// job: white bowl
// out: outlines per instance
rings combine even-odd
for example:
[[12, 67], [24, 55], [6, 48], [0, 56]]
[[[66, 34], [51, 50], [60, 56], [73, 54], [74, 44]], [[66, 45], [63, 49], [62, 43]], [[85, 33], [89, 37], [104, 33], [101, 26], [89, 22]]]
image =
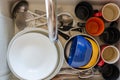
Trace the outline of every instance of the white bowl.
[[45, 30], [41, 29], [37, 29], [33, 28], [34, 29], [26, 29], [20, 32], [15, 36], [14, 37], [11, 41], [8, 48], [8, 57], [7, 55], [8, 62], [10, 69], [13, 73], [14, 75], [20, 79], [35, 80], [47, 79], [46, 80], [50, 79], [56, 75], [59, 71], [62, 66], [64, 60], [63, 53], [63, 49], [60, 42], [58, 40], [57, 44], [52, 43], [47, 36], [47, 32]]

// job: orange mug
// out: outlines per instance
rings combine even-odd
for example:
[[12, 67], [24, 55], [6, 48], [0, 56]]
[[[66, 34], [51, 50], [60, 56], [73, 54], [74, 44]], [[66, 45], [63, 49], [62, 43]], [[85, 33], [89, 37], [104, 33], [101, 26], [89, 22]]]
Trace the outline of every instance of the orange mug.
[[92, 17], [88, 19], [85, 26], [86, 30], [86, 32], [92, 36], [98, 36], [102, 34], [104, 30], [104, 24], [103, 20], [97, 17]]

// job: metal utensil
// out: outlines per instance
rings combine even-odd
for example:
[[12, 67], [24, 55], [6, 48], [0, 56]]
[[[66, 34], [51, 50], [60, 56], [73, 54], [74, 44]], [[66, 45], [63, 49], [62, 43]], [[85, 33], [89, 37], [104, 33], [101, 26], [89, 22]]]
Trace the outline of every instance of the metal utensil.
[[58, 34], [61, 36], [66, 40], [67, 40], [71, 37], [70, 36], [64, 33], [59, 30], [58, 29]]
[[70, 30], [73, 31], [77, 31], [83, 33], [83, 29], [81, 28], [74, 28]]
[[58, 21], [63, 23], [63, 25], [71, 25], [71, 27], [73, 23], [73, 19], [72, 16], [68, 13], [62, 13], [58, 15]]
[[74, 27], [67, 25], [69, 26], [62, 26], [58, 27], [58, 29], [64, 31], [68, 31], [72, 28]]

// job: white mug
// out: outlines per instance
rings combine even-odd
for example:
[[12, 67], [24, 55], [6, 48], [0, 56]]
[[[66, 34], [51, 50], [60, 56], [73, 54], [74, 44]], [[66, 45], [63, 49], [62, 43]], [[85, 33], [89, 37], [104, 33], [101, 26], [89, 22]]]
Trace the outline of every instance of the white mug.
[[104, 19], [105, 20], [109, 22], [116, 21], [120, 16], [120, 9], [118, 5], [114, 3], [108, 3], [103, 6], [101, 11], [94, 14], [94, 16], [99, 17], [103, 17]]
[[112, 21], [116, 21], [120, 16], [120, 9], [118, 5], [114, 3], [109, 3], [105, 5], [104, 5], [102, 9], [102, 15], [105, 20], [111, 22]]
[[120, 55], [119, 51], [115, 46], [111, 45], [106, 45], [108, 46], [102, 46], [101, 49], [101, 57], [104, 62], [109, 64], [113, 64], [117, 62], [119, 59]]

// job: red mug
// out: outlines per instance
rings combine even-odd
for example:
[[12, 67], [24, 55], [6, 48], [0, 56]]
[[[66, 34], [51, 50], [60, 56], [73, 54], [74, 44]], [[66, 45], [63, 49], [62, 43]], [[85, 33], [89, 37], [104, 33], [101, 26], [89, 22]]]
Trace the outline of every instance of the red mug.
[[[101, 65], [102, 67], [105, 63], [101, 57], [100, 55], [100, 59], [97, 65], [101, 67]], [[101, 46], [100, 47], [100, 54], [102, 54], [102, 50], [107, 46], [109, 45], [103, 45]]]
[[101, 48], [101, 53], [100, 51], [101, 55], [101, 58], [98, 63], [97, 65], [99, 66], [103, 66], [105, 63], [109, 64], [113, 64], [117, 62], [118, 61], [120, 56], [119, 51], [115, 46], [111, 45], [102, 45]]

